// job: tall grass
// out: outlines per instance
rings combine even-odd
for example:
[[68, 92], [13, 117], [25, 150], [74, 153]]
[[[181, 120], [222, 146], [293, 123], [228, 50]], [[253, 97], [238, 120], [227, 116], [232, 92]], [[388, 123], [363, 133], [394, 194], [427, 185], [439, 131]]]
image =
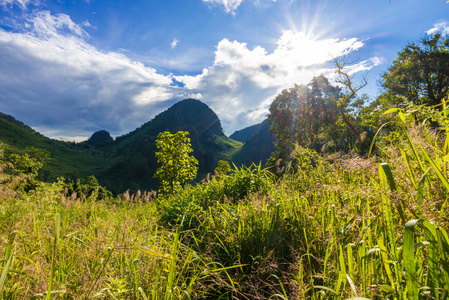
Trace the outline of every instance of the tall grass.
[[[390, 144], [380, 144], [382, 156], [368, 159], [350, 155], [335, 155], [319, 161], [315, 167], [305, 165], [278, 178], [260, 167], [236, 168], [230, 175], [214, 177], [198, 185], [186, 187], [178, 194], [168, 198], [155, 198], [126, 194], [105, 203], [65, 194], [62, 182], [51, 184], [37, 183], [35, 189], [28, 193], [13, 190], [17, 182], [4, 176], [0, 191], [0, 251], [4, 254], [1, 262], [0, 291], [2, 299], [346, 299], [449, 299], [449, 290], [448, 185], [448, 141], [445, 135], [420, 126], [404, 124], [400, 137]], [[408, 117], [403, 111], [400, 119]]]

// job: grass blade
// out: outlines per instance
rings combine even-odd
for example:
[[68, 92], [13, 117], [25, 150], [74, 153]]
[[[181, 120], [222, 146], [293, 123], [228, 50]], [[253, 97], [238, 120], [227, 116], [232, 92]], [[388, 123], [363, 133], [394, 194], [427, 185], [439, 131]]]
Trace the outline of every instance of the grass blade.
[[423, 151], [423, 155], [425, 159], [430, 165], [434, 170], [440, 180], [448, 191], [449, 191], [449, 182], [441, 172], [439, 168], [429, 156], [422, 146], [420, 145], [419, 145], [422, 151]]
[[439, 287], [439, 282], [438, 278], [439, 276], [438, 253], [437, 245], [436, 230], [434, 225], [427, 221], [423, 221], [422, 224], [424, 228], [424, 234], [426, 239], [429, 243], [427, 246], [428, 260], [427, 258], [428, 264], [428, 272], [426, 280], [427, 280], [427, 284], [431, 289], [431, 293], [434, 298], [438, 300], [439, 299], [439, 295], [437, 291]]
[[404, 238], [403, 245], [403, 254], [404, 266], [406, 278], [406, 287], [407, 291], [408, 299], [413, 300], [418, 300], [418, 285], [416, 281], [416, 275], [414, 253], [414, 232], [416, 223], [420, 220], [414, 219], [407, 222], [405, 226]]
[[2, 274], [0, 278], [0, 294], [2, 294], [4, 289], [4, 285], [6, 280], [7, 274], [12, 264], [13, 259], [14, 255], [14, 252], [11, 251], [9, 254], [9, 257], [7, 258], [7, 262], [2, 272]]

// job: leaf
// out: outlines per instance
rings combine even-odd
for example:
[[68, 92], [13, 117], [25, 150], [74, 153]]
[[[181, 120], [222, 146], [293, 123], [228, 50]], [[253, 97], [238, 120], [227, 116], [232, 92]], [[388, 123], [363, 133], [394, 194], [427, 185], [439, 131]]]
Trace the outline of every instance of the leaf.
[[406, 118], [405, 114], [401, 111], [399, 111], [398, 114], [399, 118], [403, 121], [404, 124], [406, 122], [405, 118]]
[[404, 238], [403, 243], [403, 255], [404, 267], [406, 278], [406, 287], [408, 299], [413, 300], [418, 300], [418, 285], [416, 279], [416, 275], [414, 253], [414, 232], [416, 223], [420, 220], [414, 219], [407, 222], [405, 226]]
[[442, 174], [439, 168], [429, 156], [422, 146], [420, 145], [419, 145], [422, 151], [423, 151], [423, 155], [425, 159], [430, 165], [434, 170], [440, 180], [443, 184], [448, 191], [449, 189], [449, 183], [445, 176]]
[[316, 289], [325, 290], [331, 292], [335, 294], [339, 294], [336, 291], [331, 288], [324, 286], [319, 285], [315, 285], [314, 288]]
[[384, 115], [387, 114], [393, 113], [401, 110], [398, 108], [392, 108], [388, 110], [383, 113]]

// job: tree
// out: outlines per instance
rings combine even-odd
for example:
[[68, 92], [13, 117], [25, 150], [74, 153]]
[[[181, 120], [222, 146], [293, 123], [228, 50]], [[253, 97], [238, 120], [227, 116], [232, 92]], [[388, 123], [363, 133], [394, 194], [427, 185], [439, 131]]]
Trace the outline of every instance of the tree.
[[18, 174], [27, 174], [33, 176], [37, 176], [39, 170], [47, 163], [51, 160], [50, 154], [47, 150], [34, 147], [29, 147], [25, 149], [25, 154], [20, 154], [14, 153], [9, 155], [9, 160], [13, 165], [12, 169], [13, 173]]
[[217, 176], [223, 176], [230, 172], [231, 170], [231, 168], [229, 162], [223, 160], [219, 160], [217, 166], [214, 171], [216, 177]]
[[418, 44], [413, 43], [405, 46], [388, 70], [382, 76], [382, 85], [386, 90], [380, 97], [381, 101], [388, 102], [391, 106], [404, 107], [408, 101], [418, 105], [423, 104], [432, 106], [440, 104], [442, 99], [447, 96], [449, 87], [449, 38], [443, 38], [440, 33], [425, 36]]
[[166, 195], [171, 195], [179, 189], [186, 180], [190, 180], [196, 177], [198, 161], [195, 157], [189, 155], [193, 150], [191, 146], [190, 140], [187, 136], [189, 133], [185, 131], [180, 131], [174, 134], [166, 131], [159, 133], [156, 142], [156, 146], [160, 151], [156, 152], [157, 162], [163, 165], [156, 171], [155, 177], [160, 178], [161, 184], [160, 183], [159, 193]]
[[358, 140], [358, 130], [354, 124], [353, 116], [350, 114], [351, 102], [354, 98], [354, 94], [345, 98], [339, 87], [332, 86], [324, 76], [320, 76], [312, 79], [310, 83], [306, 85], [295, 85], [292, 89], [284, 90], [274, 99], [269, 110], [268, 121], [270, 124], [270, 131], [276, 135], [277, 141], [276, 146], [280, 151], [279, 158], [286, 160], [294, 149], [295, 145], [320, 151], [323, 146], [332, 144], [334, 149], [347, 149]]

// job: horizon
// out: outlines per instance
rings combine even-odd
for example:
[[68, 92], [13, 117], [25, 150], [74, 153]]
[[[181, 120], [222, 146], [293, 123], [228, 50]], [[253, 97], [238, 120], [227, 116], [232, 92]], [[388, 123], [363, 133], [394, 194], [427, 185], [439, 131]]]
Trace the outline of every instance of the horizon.
[[373, 99], [379, 92], [377, 81], [407, 43], [417, 42], [426, 34], [432, 34], [438, 31], [445, 35], [449, 32], [448, 12], [449, 6], [444, 0], [422, 1], [381, 1], [377, 3], [361, 3], [351, 0], [336, 3], [332, 1], [258, 0], [216, 0], [125, 1], [84, 0], [78, 3], [61, 1], [29, 0], [0, 0], [0, 65], [0, 111], [13, 117], [46, 136], [55, 139], [71, 140], [90, 137], [95, 131], [106, 130], [114, 137], [128, 133], [183, 99], [194, 98], [206, 103], [218, 116], [227, 137], [235, 131], [264, 121], [270, 103], [279, 92], [296, 84], [306, 84], [315, 76], [324, 75], [332, 81], [335, 79], [333, 59], [347, 57], [352, 61], [347, 70], [353, 75], [356, 83], [365, 75], [369, 83], [359, 94], [367, 93]]

